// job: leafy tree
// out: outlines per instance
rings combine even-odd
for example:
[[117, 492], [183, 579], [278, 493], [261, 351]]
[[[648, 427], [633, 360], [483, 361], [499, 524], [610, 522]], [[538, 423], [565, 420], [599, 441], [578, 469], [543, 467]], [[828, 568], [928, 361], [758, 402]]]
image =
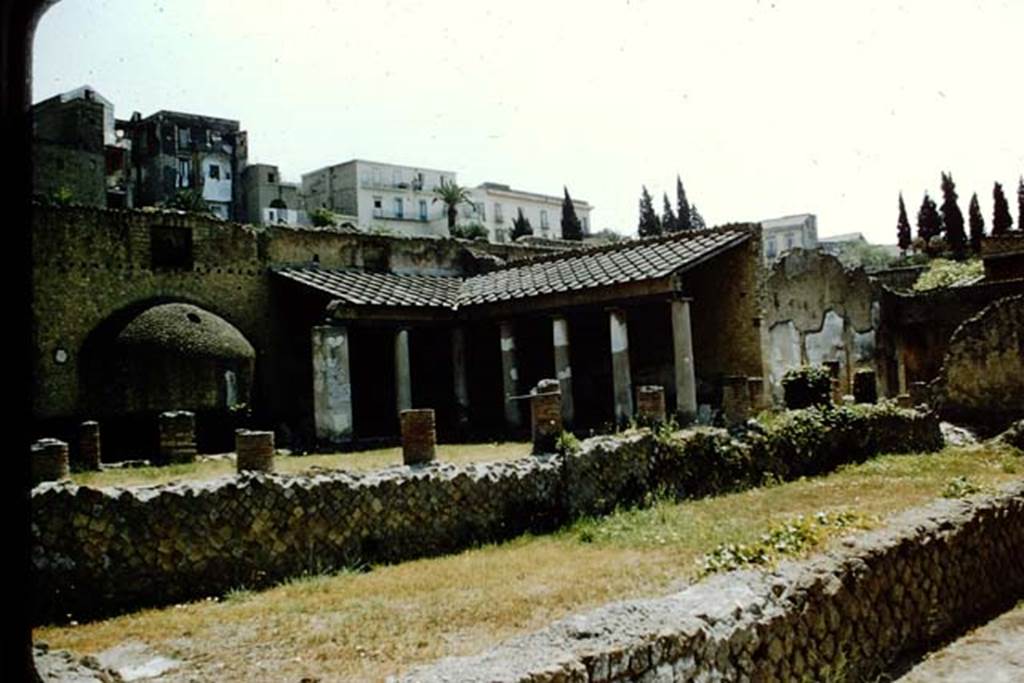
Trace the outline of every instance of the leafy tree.
[[691, 229], [700, 230], [705, 229], [707, 226], [704, 219], [698, 210], [695, 204], [692, 204], [690, 210], [690, 225]]
[[687, 199], [685, 191], [679, 175], [677, 173], [677, 186], [676, 190], [677, 196], [677, 230], [689, 230], [693, 228], [692, 214], [695, 209], [692, 209]]
[[931, 199], [926, 191], [920, 208], [917, 215], [918, 236], [922, 241], [926, 252], [931, 253], [930, 241], [941, 233], [942, 223], [935, 202]]
[[984, 223], [976, 193], [974, 192], [969, 205], [970, 246], [973, 253], [979, 254], [981, 250], [981, 242], [985, 234], [984, 229]]
[[955, 188], [951, 173], [943, 173], [941, 184], [943, 196], [943, 202], [941, 208], [941, 215], [947, 243], [952, 251], [954, 259], [961, 260], [966, 258], [967, 239], [964, 228], [964, 219], [957, 202], [958, 197]]
[[641, 198], [639, 202], [639, 218], [638, 233], [640, 237], [648, 237], [663, 234], [662, 226], [653, 208], [652, 200], [645, 186], [643, 186]]
[[902, 192], [899, 195], [899, 212], [897, 228], [898, 236], [898, 244], [904, 256], [912, 243], [911, 229], [906, 212], [904, 201], [902, 197]]
[[468, 189], [457, 185], [454, 181], [448, 182], [443, 177], [440, 186], [433, 188], [434, 196], [432, 203], [439, 201], [443, 202], [446, 206], [449, 231], [456, 226], [457, 210], [458, 205], [465, 202], [470, 202], [471, 198]]
[[327, 227], [335, 225], [335, 214], [329, 209], [325, 207], [318, 207], [309, 212], [309, 217], [313, 226], [318, 227]]
[[662, 217], [662, 225], [665, 232], [675, 232], [679, 230], [678, 220], [667, 197], [667, 193], [663, 194], [664, 205], [664, 209]]
[[581, 223], [576, 214], [574, 205], [568, 192], [567, 187], [564, 187], [564, 197], [562, 207], [561, 223], [562, 235], [562, 239], [582, 241], [584, 235]]
[[1012, 218], [1010, 214], [1007, 201], [1000, 183], [995, 182], [993, 192], [993, 209], [992, 236], [1001, 235], [1012, 229]]
[[517, 216], [513, 221], [513, 228], [511, 234], [511, 238], [514, 240], [520, 237], [525, 236], [533, 235], [532, 227], [529, 221], [524, 215], [521, 208], [517, 208]]
[[199, 190], [191, 189], [180, 189], [164, 204], [166, 208], [174, 209], [192, 213], [207, 214], [211, 214], [209, 206]]
[[471, 223], [463, 225], [457, 225], [453, 228], [449, 228], [451, 237], [473, 240], [487, 240], [489, 235], [487, 230], [481, 223]]

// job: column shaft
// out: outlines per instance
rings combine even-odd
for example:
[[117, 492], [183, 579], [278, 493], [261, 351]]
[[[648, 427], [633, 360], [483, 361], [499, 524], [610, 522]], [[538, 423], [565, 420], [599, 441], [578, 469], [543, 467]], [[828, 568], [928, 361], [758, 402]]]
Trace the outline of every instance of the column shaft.
[[673, 358], [674, 362], [676, 406], [676, 412], [680, 420], [687, 422], [694, 420], [697, 412], [696, 386], [693, 355], [693, 349], [689, 302], [684, 300], [674, 300], [671, 305], [672, 315]]
[[312, 328], [313, 377], [315, 430], [317, 439], [332, 442], [351, 440], [353, 433], [351, 377], [349, 366], [349, 344], [347, 328], [340, 326], [321, 326]]
[[561, 411], [563, 423], [572, 423], [574, 416], [574, 406], [572, 388], [572, 374], [570, 362], [570, 347], [569, 328], [567, 319], [561, 316], [557, 316], [552, 319], [555, 371], [559, 383], [561, 395]]
[[518, 395], [518, 372], [516, 364], [516, 349], [514, 328], [511, 322], [501, 322], [500, 327], [500, 336], [505, 416], [507, 427], [514, 429], [521, 427], [522, 421], [519, 403], [510, 397]]
[[452, 346], [453, 380], [454, 393], [456, 402], [457, 422], [460, 427], [466, 426], [469, 421], [469, 397], [467, 373], [466, 342], [465, 328], [457, 327], [452, 330]]
[[633, 415], [633, 402], [629, 352], [627, 318], [624, 311], [620, 309], [614, 309], [609, 312], [614, 395], [614, 408], [616, 421], [621, 424], [629, 421]]
[[396, 392], [396, 412], [400, 413], [404, 410], [412, 409], [411, 369], [409, 351], [409, 330], [401, 329], [396, 332], [395, 341], [395, 370]]

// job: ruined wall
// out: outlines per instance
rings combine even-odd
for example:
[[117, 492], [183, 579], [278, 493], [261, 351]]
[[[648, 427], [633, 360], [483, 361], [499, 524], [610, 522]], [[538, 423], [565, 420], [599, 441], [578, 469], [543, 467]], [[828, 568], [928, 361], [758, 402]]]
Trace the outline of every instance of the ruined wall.
[[1024, 294], [998, 300], [959, 326], [950, 339], [941, 370], [933, 388], [934, 403], [946, 419], [985, 426], [997, 432], [1016, 420], [1024, 417]]
[[849, 392], [854, 372], [860, 368], [876, 369], [876, 332], [879, 314], [876, 292], [864, 269], [847, 270], [837, 258], [817, 251], [795, 250], [776, 263], [766, 285], [763, 346], [769, 386], [776, 401], [782, 400], [781, 378], [788, 369], [804, 364], [819, 365], [826, 361], [839, 361], [841, 368], [841, 381], [845, 392]]
[[509, 641], [481, 655], [449, 659], [411, 671], [403, 680], [424, 682], [465, 681], [552, 683], [563, 682], [738, 680], [769, 681], [870, 681], [889, 671], [902, 658], [919, 654], [1010, 606], [1024, 594], [1024, 484], [1017, 483], [990, 497], [967, 500], [943, 500], [899, 515], [884, 528], [844, 540], [841, 548], [822, 557], [799, 563], [788, 561], [772, 572], [739, 571], [715, 577], [664, 598], [620, 602], [562, 620], [538, 632]]
[[812, 410], [794, 415], [795, 422], [745, 443], [733, 441], [725, 430], [689, 430], [670, 442], [658, 442], [646, 429], [620, 437], [596, 437], [585, 442], [580, 452], [464, 466], [437, 464], [419, 468], [397, 467], [369, 474], [325, 472], [309, 476], [250, 474], [197, 483], [126, 489], [93, 489], [67, 484], [43, 484], [32, 492], [32, 526], [36, 608], [38, 619], [95, 616], [122, 608], [173, 602], [224, 592], [240, 585], [252, 588], [303, 573], [448, 553], [476, 544], [503, 540], [528, 530], [544, 531], [581, 515], [607, 514], [617, 506], [640, 504], [649, 492], [665, 487], [683, 497], [755, 486], [768, 474], [783, 479], [815, 474], [881, 451], [900, 452], [935, 448], [941, 441], [936, 420], [910, 411], [881, 408], [835, 412], [817, 439], [804, 422], [815, 419]]

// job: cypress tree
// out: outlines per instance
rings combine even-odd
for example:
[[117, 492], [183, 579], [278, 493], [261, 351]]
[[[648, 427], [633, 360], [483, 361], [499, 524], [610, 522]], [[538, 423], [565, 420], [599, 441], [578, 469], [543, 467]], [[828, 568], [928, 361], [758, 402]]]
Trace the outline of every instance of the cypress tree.
[[941, 220], [935, 202], [931, 199], [926, 191], [920, 208], [917, 215], [918, 237], [923, 241], [925, 251], [930, 254], [931, 253], [930, 240], [940, 234], [942, 225]]
[[1018, 196], [1018, 230], [1024, 230], [1024, 176], [1020, 176], [1019, 181], [1017, 194]]
[[679, 231], [679, 226], [677, 218], [667, 197], [667, 193], [663, 194], [664, 206], [664, 211], [662, 217], [662, 225], [665, 233], [669, 233]]
[[658, 218], [653, 208], [652, 200], [645, 186], [643, 186], [641, 198], [639, 202], [639, 216], [638, 233], [641, 238], [646, 237], [654, 236], [662, 234], [662, 227]]
[[953, 254], [954, 259], [963, 261], [966, 257], [967, 240], [964, 228], [964, 219], [957, 203], [958, 196], [955, 190], [955, 185], [950, 173], [943, 173], [941, 185], [943, 196], [943, 202], [941, 208], [942, 220], [947, 243]]
[[984, 223], [976, 192], [972, 196], [969, 206], [970, 245], [972, 253], [980, 254], [982, 238], [984, 237]]
[[1012, 229], [1012, 218], [1010, 214], [1007, 201], [1000, 183], [995, 182], [993, 192], [993, 207], [992, 236], [1001, 235]]
[[584, 236], [583, 232], [582, 225], [576, 214], [574, 205], [566, 187], [564, 187], [564, 199], [563, 199], [561, 220], [562, 238], [568, 240], [582, 241]]
[[898, 244], [901, 251], [905, 254], [912, 244], [911, 229], [906, 212], [903, 197], [901, 192], [899, 195], [899, 212], [897, 228], [898, 236]]
[[517, 208], [517, 216], [513, 221], [513, 227], [511, 236], [514, 241], [517, 237], [533, 235], [532, 227], [529, 221], [524, 215], [521, 208]]
[[685, 191], [679, 175], [677, 173], [677, 213], [677, 230], [688, 230], [694, 228], [691, 218], [692, 215], [690, 205], [687, 199]]
[[707, 227], [704, 219], [697, 209], [696, 205], [692, 204], [690, 210], [690, 221], [691, 229], [700, 230], [704, 229]]

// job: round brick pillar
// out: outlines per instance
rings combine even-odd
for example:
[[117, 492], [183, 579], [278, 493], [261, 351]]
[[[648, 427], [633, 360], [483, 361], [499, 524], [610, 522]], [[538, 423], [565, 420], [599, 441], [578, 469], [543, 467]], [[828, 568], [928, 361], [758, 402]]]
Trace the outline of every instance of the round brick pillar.
[[561, 396], [560, 385], [558, 379], [546, 379], [539, 381], [530, 397], [531, 415], [531, 428], [534, 454], [551, 453], [555, 452], [556, 443], [563, 430]]
[[659, 385], [644, 385], [637, 388], [637, 416], [641, 424], [660, 424], [666, 421], [666, 408], [664, 387]]
[[400, 415], [403, 456], [404, 465], [426, 464], [434, 461], [436, 456], [436, 443], [435, 414], [433, 409], [411, 409], [401, 411]]
[[159, 437], [159, 454], [162, 461], [170, 463], [189, 463], [195, 461], [197, 451], [195, 439], [195, 418], [194, 413], [187, 411], [168, 411], [160, 414], [158, 419]]
[[860, 369], [855, 372], [853, 384], [853, 393], [855, 402], [873, 404], [877, 402], [877, 383], [876, 374], [873, 370], [867, 369]]
[[85, 421], [80, 424], [79, 431], [79, 463], [82, 468], [88, 470], [99, 470], [101, 459], [101, 447], [100, 426], [98, 422], [94, 421]]
[[31, 459], [30, 464], [33, 486], [46, 481], [56, 481], [67, 478], [69, 474], [69, 449], [67, 443], [54, 438], [45, 438], [37, 441], [31, 445]]
[[273, 431], [257, 431], [245, 429], [236, 429], [235, 434], [236, 460], [236, 468], [239, 473], [246, 471], [269, 472], [274, 472], [274, 456], [275, 452], [274, 435]]

